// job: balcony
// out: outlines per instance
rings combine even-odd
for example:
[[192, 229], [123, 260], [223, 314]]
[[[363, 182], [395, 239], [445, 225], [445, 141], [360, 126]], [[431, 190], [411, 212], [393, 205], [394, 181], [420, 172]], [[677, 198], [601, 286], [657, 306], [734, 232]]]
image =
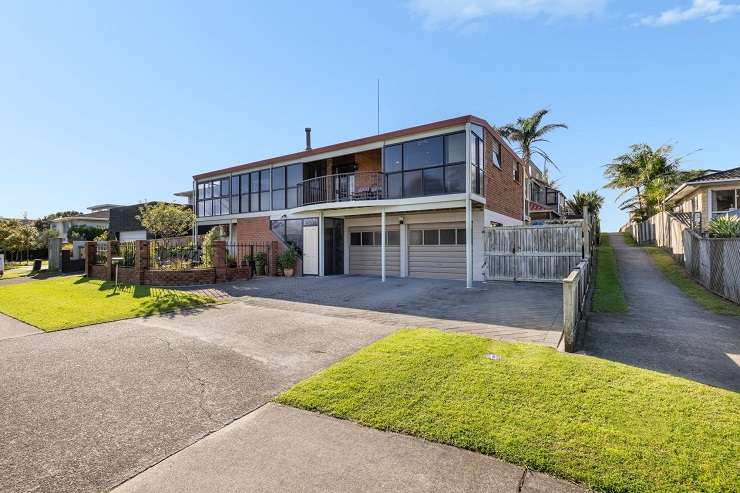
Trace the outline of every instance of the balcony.
[[355, 172], [322, 176], [302, 181], [298, 185], [298, 206], [302, 206], [326, 203], [356, 201], [379, 200], [384, 199], [384, 175], [380, 172]]

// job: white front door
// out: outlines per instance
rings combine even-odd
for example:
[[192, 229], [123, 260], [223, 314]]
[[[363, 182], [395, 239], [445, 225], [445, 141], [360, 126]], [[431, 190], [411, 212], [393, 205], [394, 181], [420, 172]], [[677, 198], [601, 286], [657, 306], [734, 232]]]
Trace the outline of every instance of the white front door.
[[305, 226], [303, 229], [303, 275], [319, 275], [319, 230], [318, 226]]

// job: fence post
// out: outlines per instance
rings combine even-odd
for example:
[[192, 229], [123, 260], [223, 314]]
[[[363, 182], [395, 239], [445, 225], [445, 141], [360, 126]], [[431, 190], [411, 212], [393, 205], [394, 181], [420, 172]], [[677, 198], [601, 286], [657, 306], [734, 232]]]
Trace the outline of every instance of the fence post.
[[226, 279], [227, 258], [226, 247], [226, 242], [222, 240], [217, 240], [213, 242], [214, 259], [215, 277], [215, 282], [224, 282]]
[[85, 274], [88, 278], [92, 276], [92, 268], [95, 263], [96, 256], [97, 250], [97, 246], [96, 242], [87, 241], [84, 245], [85, 263]]
[[145, 284], [145, 272], [149, 267], [149, 242], [146, 240], [135, 240], [135, 258], [134, 262], [135, 278], [138, 284]]
[[573, 352], [575, 349], [575, 328], [577, 321], [577, 314], [576, 303], [579, 302], [577, 293], [580, 269], [571, 273], [567, 278], [563, 279], [563, 343], [565, 352]]
[[113, 256], [113, 249], [118, 245], [118, 241], [108, 241], [108, 247], [106, 265], [106, 274], [107, 280], [114, 280], [113, 264], [112, 260]]

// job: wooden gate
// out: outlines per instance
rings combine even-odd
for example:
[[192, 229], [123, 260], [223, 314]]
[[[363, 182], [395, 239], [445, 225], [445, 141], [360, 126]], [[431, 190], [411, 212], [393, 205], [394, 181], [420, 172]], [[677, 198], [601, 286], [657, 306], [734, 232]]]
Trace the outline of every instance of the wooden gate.
[[578, 264], [584, 256], [583, 246], [584, 242], [584, 221], [578, 220], [563, 224], [553, 224], [534, 226], [514, 226], [486, 228], [483, 233], [485, 252], [484, 274], [485, 280], [505, 280], [555, 282], [562, 282]]

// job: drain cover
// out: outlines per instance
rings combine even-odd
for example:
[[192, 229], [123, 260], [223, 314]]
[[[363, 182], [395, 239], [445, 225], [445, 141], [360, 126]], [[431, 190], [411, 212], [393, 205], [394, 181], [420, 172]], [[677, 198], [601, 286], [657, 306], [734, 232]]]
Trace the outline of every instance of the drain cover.
[[484, 355], [487, 359], [494, 360], [500, 360], [501, 358], [501, 356], [492, 353], [488, 353]]

